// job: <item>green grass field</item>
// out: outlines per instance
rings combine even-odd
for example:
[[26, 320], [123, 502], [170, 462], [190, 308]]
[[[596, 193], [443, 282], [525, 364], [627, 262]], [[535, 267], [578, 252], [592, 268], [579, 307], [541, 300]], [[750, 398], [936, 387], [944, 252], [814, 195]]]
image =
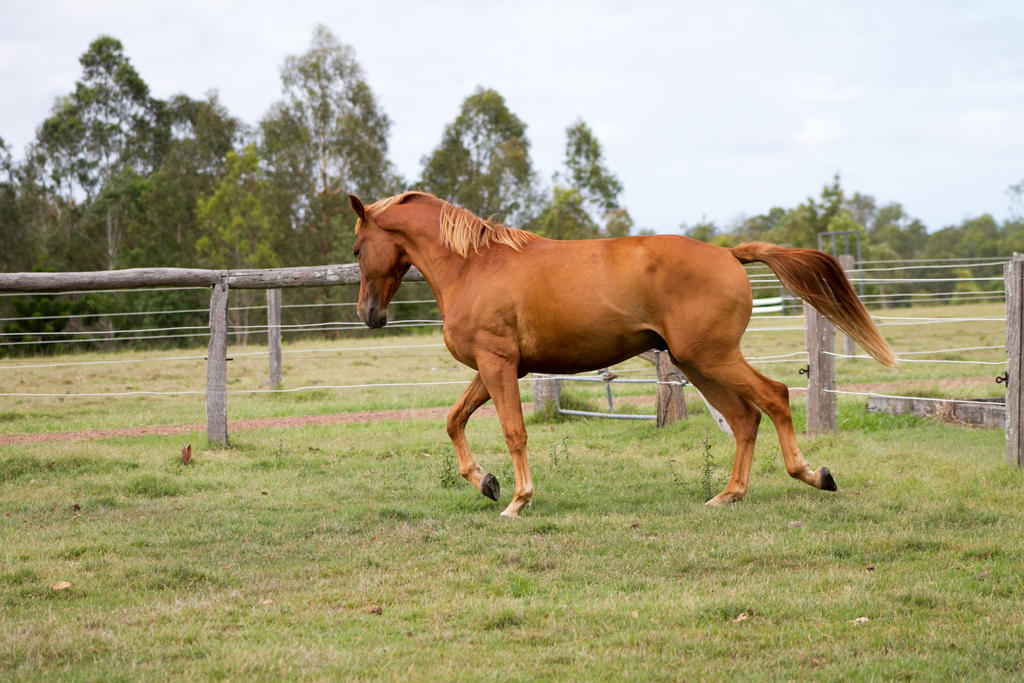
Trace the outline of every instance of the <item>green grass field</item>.
[[[518, 521], [498, 518], [511, 492], [511, 467], [496, 418], [471, 419], [468, 435], [478, 459], [504, 485], [501, 504], [486, 500], [459, 477], [442, 419], [236, 431], [231, 449], [209, 449], [201, 432], [175, 437], [141, 437], [0, 447], [0, 679], [125, 680], [180, 678], [384, 680], [585, 680], [1019, 678], [1024, 674], [1024, 585], [1024, 470], [1005, 464], [1003, 431], [964, 428], [934, 420], [868, 414], [862, 398], [841, 398], [838, 434], [800, 443], [812, 466], [829, 465], [840, 491], [822, 493], [787, 477], [771, 423], [763, 422], [746, 500], [721, 510], [704, 507], [708, 489], [720, 491], [731, 468], [732, 444], [693, 399], [690, 419], [659, 430], [649, 423], [585, 420], [528, 424], [536, 500]], [[0, 434], [203, 421], [202, 397], [129, 397], [118, 399], [0, 399]], [[286, 358], [286, 387], [469, 378], [439, 347], [408, 348], [402, 361], [380, 351], [326, 351], [332, 344], [307, 342], [288, 346], [316, 352]], [[461, 392], [458, 385], [237, 395], [228, 399], [231, 418], [315, 414], [357, 409], [447, 405]], [[56, 382], [72, 392], [202, 386], [201, 362], [136, 364], [117, 378], [90, 365], [6, 372], [8, 392], [44, 392]], [[860, 361], [841, 361], [839, 383], [951, 380], [998, 372], [969, 366], [912, 366], [892, 372]], [[896, 351], [973, 346], [989, 327], [966, 322], [957, 339], [913, 337], [912, 327], [892, 328]], [[262, 359], [229, 365], [231, 387], [258, 387], [265, 377]], [[780, 332], [762, 332], [750, 356], [798, 350]], [[437, 336], [360, 340], [360, 345], [437, 344]], [[766, 373], [797, 385], [796, 364], [766, 367]], [[193, 442], [192, 465], [181, 464], [180, 447]], [[796, 428], [803, 429], [802, 400], [794, 393]], [[943, 308], [914, 310], [913, 315], [952, 315]], [[616, 394], [650, 394], [650, 387], [630, 386]], [[576, 390], [584, 400], [602, 396], [599, 388]], [[961, 317], [999, 314], [970, 307]]]

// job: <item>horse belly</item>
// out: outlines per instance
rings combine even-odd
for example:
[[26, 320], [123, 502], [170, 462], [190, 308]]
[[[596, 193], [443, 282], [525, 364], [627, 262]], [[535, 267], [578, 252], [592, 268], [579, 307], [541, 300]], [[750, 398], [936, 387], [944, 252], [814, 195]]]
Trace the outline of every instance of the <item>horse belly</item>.
[[629, 329], [625, 326], [594, 325], [583, 327], [572, 325], [559, 325], [550, 327], [541, 333], [522, 335], [520, 346], [520, 371], [525, 372], [572, 373], [601, 369], [624, 361], [652, 348], [664, 347], [664, 342], [658, 334], [648, 329]]

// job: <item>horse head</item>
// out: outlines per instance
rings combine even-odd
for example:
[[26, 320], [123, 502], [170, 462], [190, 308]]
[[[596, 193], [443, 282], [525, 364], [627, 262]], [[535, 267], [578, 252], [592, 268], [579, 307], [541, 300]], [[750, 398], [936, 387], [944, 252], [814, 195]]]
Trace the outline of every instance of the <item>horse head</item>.
[[357, 311], [362, 321], [370, 328], [377, 329], [384, 326], [388, 319], [388, 305], [400, 286], [404, 276], [411, 266], [408, 256], [395, 233], [384, 229], [375, 222], [375, 214], [367, 212], [359, 198], [349, 195], [352, 207], [359, 219], [356, 226], [356, 240], [352, 251], [360, 267], [360, 284]]

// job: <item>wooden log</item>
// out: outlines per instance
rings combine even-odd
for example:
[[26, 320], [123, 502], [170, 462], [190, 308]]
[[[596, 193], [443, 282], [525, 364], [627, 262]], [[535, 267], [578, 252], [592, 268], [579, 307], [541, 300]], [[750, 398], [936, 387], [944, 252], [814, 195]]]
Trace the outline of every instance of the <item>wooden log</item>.
[[1001, 402], [984, 402], [980, 399], [975, 399], [978, 403], [962, 403], [954, 400], [944, 401], [911, 397], [871, 396], [867, 402], [867, 411], [878, 412], [894, 415], [910, 414], [925, 417], [936, 417], [949, 422], [997, 428], [1003, 428], [1006, 420], [1005, 407]]
[[1022, 399], [1022, 378], [1024, 378], [1024, 350], [1022, 346], [1022, 326], [1024, 326], [1024, 255], [1014, 254], [1010, 261], [1004, 267], [1004, 282], [1006, 301], [1007, 392], [1006, 397], [1005, 425], [1006, 437], [1006, 457], [1008, 462], [1024, 467], [1024, 403]]
[[281, 315], [281, 289], [276, 289], [266, 289], [267, 303], [268, 337], [269, 357], [269, 377], [268, 386], [272, 389], [278, 389], [282, 379]]
[[[359, 264], [333, 265], [271, 269], [210, 270], [179, 268], [143, 268], [107, 271], [51, 273], [0, 273], [0, 291], [47, 292], [162, 287], [207, 287], [223, 282], [236, 289], [266, 289], [286, 287], [328, 286], [360, 283]], [[405, 276], [404, 281], [424, 281], [422, 274], [413, 266]]]
[[657, 404], [657, 418], [656, 423], [658, 427], [663, 427], [687, 417], [684, 388], [685, 377], [680, 369], [671, 362], [668, 352], [664, 351], [654, 351], [656, 372], [658, 377]]
[[325, 286], [358, 284], [360, 280], [359, 264], [341, 264], [337, 265], [267, 269], [237, 270], [225, 271], [224, 281], [232, 288], [241, 288], [262, 289], [292, 287]]
[[228, 310], [228, 285], [220, 283], [212, 287], [210, 310], [210, 335], [207, 360], [207, 380], [206, 403], [208, 440], [213, 444], [228, 446], [227, 421], [227, 397], [226, 382]]
[[0, 273], [0, 291], [48, 292], [82, 290], [94, 290], [172, 286], [188, 287], [192, 286], [201, 287], [211, 286], [221, 281], [221, 272], [212, 270], [177, 268], [136, 268], [131, 269], [108, 271], [49, 273], [41, 272], [19, 273]]
[[809, 370], [807, 396], [807, 436], [816, 436], [837, 431], [835, 388], [835, 357], [830, 355], [834, 348], [835, 328], [828, 320], [805, 302], [804, 306], [805, 322], [805, 337], [809, 358]]
[[[838, 260], [849, 280], [854, 267], [855, 262], [852, 254], [844, 254], [839, 256]], [[856, 353], [856, 345], [854, 339], [848, 335], [844, 335], [845, 339], [844, 352], [846, 356], [854, 356]]]

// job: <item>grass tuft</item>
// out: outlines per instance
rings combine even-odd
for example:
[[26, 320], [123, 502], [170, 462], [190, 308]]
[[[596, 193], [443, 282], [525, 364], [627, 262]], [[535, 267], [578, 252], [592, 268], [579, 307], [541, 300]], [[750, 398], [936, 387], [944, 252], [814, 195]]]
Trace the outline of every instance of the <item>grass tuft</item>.
[[123, 487], [123, 492], [130, 496], [139, 496], [147, 498], [158, 498], [183, 495], [185, 488], [178, 481], [167, 476], [155, 474], [143, 474], [131, 478]]

